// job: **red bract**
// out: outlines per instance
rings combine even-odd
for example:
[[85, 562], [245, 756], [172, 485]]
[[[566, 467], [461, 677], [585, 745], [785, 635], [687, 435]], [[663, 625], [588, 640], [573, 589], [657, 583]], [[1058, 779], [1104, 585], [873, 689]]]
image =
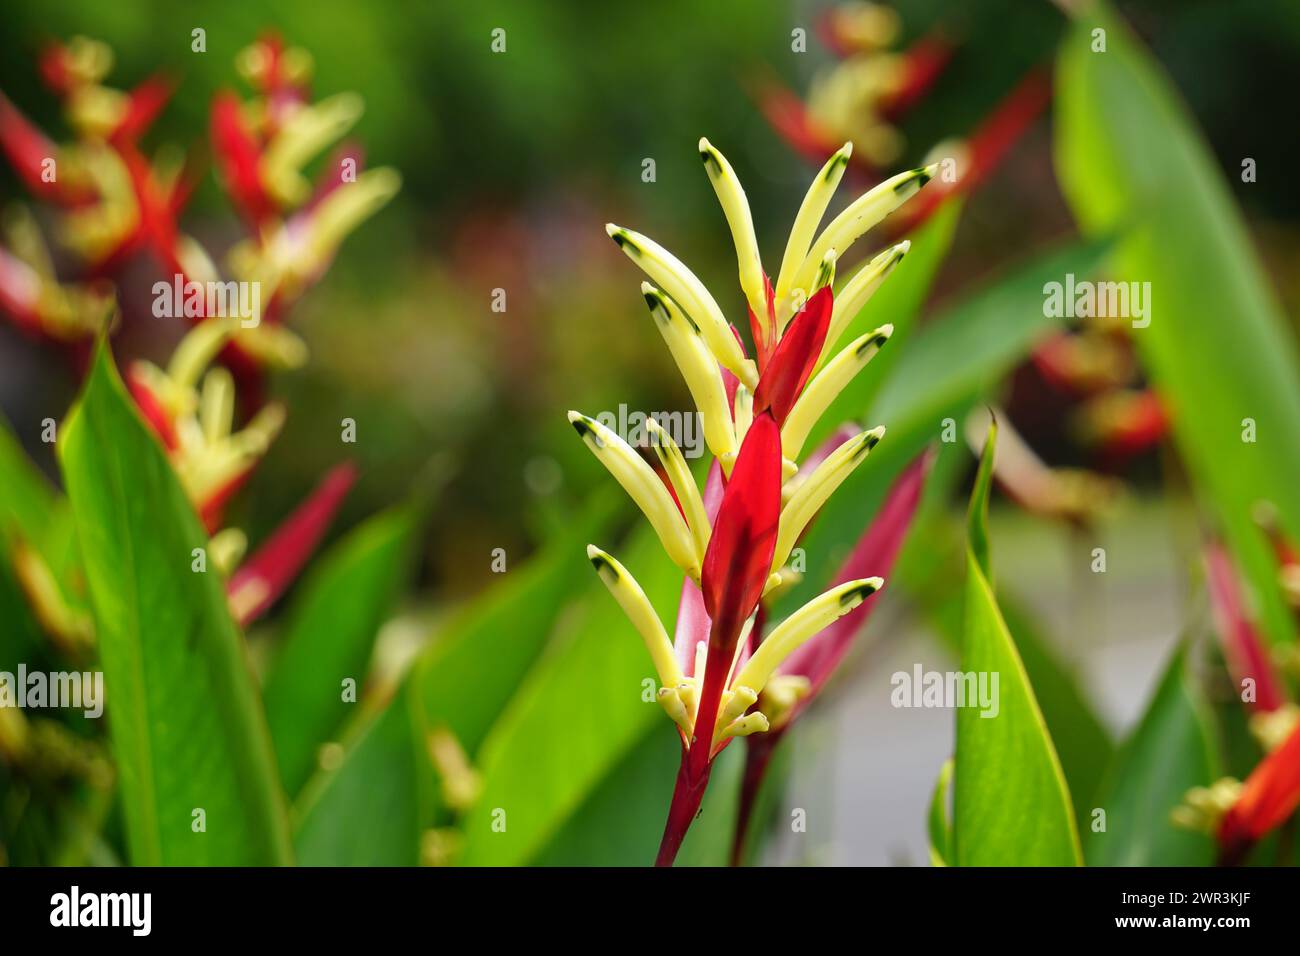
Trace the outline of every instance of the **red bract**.
[[1241, 862], [1254, 844], [1270, 831], [1287, 820], [1300, 804], [1300, 723], [1284, 741], [1268, 755], [1247, 778], [1237, 799], [1221, 821], [1217, 834], [1222, 862], [1229, 865]]
[[833, 302], [831, 287], [826, 286], [816, 292], [790, 322], [762, 374], [754, 396], [754, 415], [770, 410], [777, 425], [782, 425], [802, 391], [822, 351], [832, 314]]
[[756, 606], [770, 572], [776, 541], [781, 502], [781, 452], [779, 427], [770, 414], [758, 415], [749, 429], [724, 492], [703, 564], [701, 585], [705, 607], [711, 619], [710, 659], [716, 647], [733, 650], [743, 624]]
[[1044, 71], [1036, 69], [1027, 74], [984, 120], [967, 139], [968, 161], [965, 170], [946, 188], [937, 188], [919, 197], [917, 202], [901, 211], [892, 224], [897, 233], [907, 232], [929, 219], [950, 195], [971, 193], [980, 186], [1002, 162], [1006, 155], [1029, 127], [1042, 113], [1051, 99], [1051, 81]]
[[1247, 613], [1236, 574], [1229, 555], [1219, 542], [1211, 542], [1206, 548], [1207, 585], [1223, 651], [1239, 693], [1245, 680], [1253, 681], [1255, 692], [1252, 708], [1264, 712], [1274, 711], [1286, 701], [1280, 682], [1274, 673], [1267, 650]]
[[231, 577], [226, 591], [237, 610], [239, 623], [244, 627], [262, 615], [287, 589], [318, 545], [356, 477], [356, 467], [349, 462], [332, 469], [311, 494]]
[[259, 172], [260, 150], [254, 135], [244, 122], [240, 101], [232, 92], [221, 92], [214, 97], [211, 110], [211, 137], [215, 156], [229, 195], [252, 225], [257, 226], [272, 215], [273, 206], [262, 184]]
[[110, 138], [113, 142], [129, 141], [134, 142], [148, 130], [170, 98], [175, 88], [175, 83], [167, 77], [155, 76], [139, 84], [129, 95], [127, 111]]
[[132, 368], [126, 376], [126, 383], [133, 399], [142, 416], [169, 452], [178, 448], [178, 440], [173, 422], [158, 398], [141, 377]]
[[87, 191], [74, 189], [68, 185], [66, 177], [60, 174], [51, 182], [47, 175], [47, 164], [58, 157], [60, 150], [0, 92], [0, 146], [19, 177], [33, 194], [43, 200], [67, 206], [89, 201], [94, 197]]
[[898, 119], [924, 98], [942, 74], [953, 55], [955, 45], [941, 32], [937, 30], [915, 42], [902, 55], [902, 78], [897, 91], [882, 104], [882, 110], [887, 119]]
[[775, 313], [775, 293], [769, 277], [764, 273], [764, 297], [766, 305], [766, 315], [760, 319], [751, 308], [747, 306], [748, 317], [754, 340], [757, 360], [760, 371], [766, 367], [778, 337]]

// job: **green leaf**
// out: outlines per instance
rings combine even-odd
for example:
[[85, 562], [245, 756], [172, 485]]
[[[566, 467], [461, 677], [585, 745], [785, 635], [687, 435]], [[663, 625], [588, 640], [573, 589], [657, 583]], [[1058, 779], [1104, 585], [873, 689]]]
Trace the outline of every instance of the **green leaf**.
[[934, 867], [950, 866], [953, 858], [952, 841], [952, 826], [948, 817], [947, 804], [954, 766], [954, 760], [950, 757], [941, 768], [932, 798], [929, 814], [928, 823], [931, 862]]
[[[1249, 515], [1260, 499], [1273, 502], [1292, 537], [1300, 534], [1300, 369], [1295, 342], [1254, 251], [1254, 243], [1226, 187], [1224, 176], [1165, 75], [1120, 19], [1099, 2], [1076, 20], [1062, 48], [1057, 75], [1056, 161], [1060, 183], [1082, 228], [1091, 234], [1128, 230], [1111, 263], [1111, 279], [1150, 283], [1153, 303], [1149, 326], [1130, 332], [1146, 371], [1171, 413], [1174, 439], [1202, 503], [1216, 514], [1241, 568], [1253, 585], [1264, 628], [1274, 642], [1292, 640], [1292, 622], [1275, 580], [1273, 558]], [[1093, 30], [1105, 29], [1107, 51], [1092, 53]], [[1255, 442], [1242, 440], [1247, 418], [1256, 424]]]
[[1016, 645], [1058, 755], [1068, 784], [1076, 820], [1086, 819], [1095, 802], [1098, 786], [1115, 752], [1114, 742], [1079, 686], [1075, 673], [1060, 657], [1042, 630], [1043, 624], [1018, 601], [1008, 597], [1003, 588], [998, 590], [999, 605], [1010, 632], [1015, 635]]
[[27, 541], [38, 541], [42, 539], [50, 513], [56, 501], [56, 493], [46, 478], [30, 460], [10, 430], [4, 419], [0, 416], [0, 485], [5, 491], [0, 497], [0, 534], [7, 534], [10, 529], [16, 529]]
[[[612, 518], [611, 496], [601, 496], [536, 558], [508, 569], [500, 582], [459, 614], [420, 656], [381, 716], [364, 718], [363, 726], [350, 735], [346, 758], [338, 769], [320, 772], [305, 788], [296, 808], [296, 843], [302, 862], [314, 865], [408, 865], [418, 861], [418, 839], [423, 828], [452, 822], [436, 773], [424, 752], [426, 734], [439, 728], [450, 732], [473, 762], [484, 740], [551, 637], [561, 611], [593, 578], [582, 545]], [[414, 810], [376, 814], [374, 789], [412, 795]], [[356, 819], [368, 819], [366, 840], [335, 838], [334, 830], [353, 828]]]
[[1211, 866], [1214, 860], [1214, 845], [1206, 835], [1174, 827], [1169, 817], [1191, 787], [1211, 785], [1219, 776], [1219, 766], [1209, 708], [1188, 671], [1186, 646], [1180, 646], [1175, 652], [1144, 715], [1108, 771], [1095, 805], [1105, 811], [1105, 832], [1097, 832], [1094, 820], [1085, 832], [1085, 850], [1089, 866]]
[[[1102, 260], [1109, 244], [1099, 241], [1054, 248], [985, 285], [927, 325], [904, 350], [863, 419], [867, 425], [884, 424], [889, 431], [863, 466], [851, 473], [799, 545], [806, 551], [807, 567], [804, 579], [781, 600], [779, 612], [791, 611], [814, 596], [848, 552], [874, 514], [893, 480], [925, 447], [940, 438], [945, 417], [957, 422], [1046, 334], [1061, 324], [1061, 320], [1044, 315], [1042, 286], [1065, 271], [1090, 275]], [[893, 340], [858, 378], [872, 378], [879, 360], [897, 344]], [[836, 425], [843, 420], [829, 412], [822, 420]], [[901, 276], [893, 277], [882, 286], [882, 293]], [[862, 407], [843, 414], [860, 417]]]
[[[675, 730], [654, 698], [644, 699], [645, 681], [654, 686], [654, 669], [643, 644], [615, 601], [597, 584], [579, 550], [567, 559], [581, 565], [591, 579], [581, 618], [534, 669], [484, 744], [481, 763], [484, 787], [479, 801], [466, 817], [464, 863], [472, 865], [513, 865], [531, 862], [651, 728], [675, 741]], [[664, 556], [655, 537], [642, 527], [618, 556], [637, 577], [654, 607], [664, 616], [676, 608], [681, 574]], [[505, 829], [492, 825], [504, 818]]]
[[[681, 745], [676, 736], [655, 725], [629, 751], [571, 815], [533, 862], [543, 866], [616, 866], [641, 865], [653, 860], [659, 846], [681, 754]], [[729, 860], [744, 760], [743, 748], [733, 745], [716, 758], [699, 816], [695, 819], [679, 852], [675, 866], [726, 866]]]
[[968, 705], [957, 709], [952, 859], [960, 866], [993, 866], [1078, 865], [1082, 858], [1071, 802], [1060, 763], [1013, 639], [1000, 612], [987, 576], [987, 511], [996, 433], [995, 423], [990, 428], [969, 509], [965, 617], [961, 656], [961, 672], [998, 680], [996, 714]]
[[55, 492], [29, 459], [9, 429], [4, 419], [0, 417], [0, 518], [0, 619], [6, 623], [0, 630], [0, 670], [13, 672], [20, 660], [33, 664], [48, 650], [43, 632], [16, 577], [11, 557], [12, 550], [19, 542], [38, 543], [44, 538], [49, 517], [56, 501]]
[[295, 809], [294, 846], [300, 866], [413, 866], [418, 863], [421, 828], [418, 782], [424, 769], [413, 728], [407, 687], [403, 686], [389, 705], [376, 714], [367, 716], [345, 740], [346, 759], [339, 771], [317, 773], [305, 787]]
[[350, 677], [359, 689], [364, 683], [376, 635], [392, 609], [407, 574], [418, 517], [417, 508], [405, 505], [371, 518], [336, 544], [313, 568], [289, 612], [285, 638], [265, 681], [263, 696], [282, 781], [287, 793], [296, 794], [311, 774], [319, 746], [335, 737], [354, 705], [343, 700], [342, 681]]
[[[89, 583], [104, 674], [112, 745], [119, 775], [131, 863], [138, 865], [256, 865], [286, 863], [290, 858], [287, 822], [265, 721], [254, 688], [243, 639], [230, 615], [219, 575], [191, 572], [192, 549], [207, 546], [207, 536], [162, 450], [137, 415], [104, 345], [97, 352], [82, 396], [64, 428], [59, 451]], [[205, 811], [207, 833], [192, 830], [198, 809]]]

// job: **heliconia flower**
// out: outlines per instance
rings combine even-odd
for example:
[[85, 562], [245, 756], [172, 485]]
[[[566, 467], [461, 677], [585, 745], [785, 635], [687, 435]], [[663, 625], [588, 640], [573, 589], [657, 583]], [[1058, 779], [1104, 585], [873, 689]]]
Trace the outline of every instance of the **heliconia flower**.
[[1205, 548], [1206, 582], [1221, 647], [1239, 694], [1248, 686], [1255, 692], [1246, 701], [1254, 711], [1268, 713], [1285, 704], [1285, 693], [1269, 657], [1267, 646], [1249, 616], [1232, 561], [1223, 545], [1217, 541], [1210, 541]]
[[[57, 281], [42, 246], [37, 250], [29, 247], [21, 258], [0, 245], [0, 312], [9, 316], [16, 326], [28, 334], [60, 342], [86, 341], [110, 325], [115, 312], [116, 302], [112, 289], [103, 283], [63, 284]], [[9, 237], [11, 241], [15, 238], [11, 230]]]
[[1256, 504], [1252, 511], [1252, 516], [1255, 522], [1267, 536], [1273, 548], [1278, 567], [1278, 582], [1287, 601], [1296, 613], [1300, 615], [1300, 551], [1283, 530], [1279, 521], [1276, 508], [1271, 502], [1261, 501]]
[[[1044, 463], [1013, 427], [1005, 411], [995, 410], [1000, 432], [994, 475], [1001, 489], [1021, 507], [1028, 512], [1079, 526], [1087, 525], [1112, 502], [1118, 493], [1118, 481], [1106, 476], [1082, 469], [1053, 468]], [[986, 419], [973, 414], [968, 420], [965, 428], [968, 444], [977, 452], [983, 447]]]
[[930, 153], [931, 157], [955, 158], [957, 168], [955, 178], [940, 177], [940, 183], [893, 224], [901, 231], [913, 230], [933, 215], [944, 201], [953, 195], [968, 195], [980, 186], [1000, 165], [1011, 149], [1043, 112], [1051, 99], [1050, 77], [1042, 69], [1032, 69], [1016, 85], [963, 141], [937, 145]]
[[356, 467], [349, 463], [337, 466], [328, 472], [311, 494], [231, 576], [227, 586], [228, 597], [235, 619], [243, 627], [260, 617], [286, 590], [319, 544], [356, 477]]
[[1033, 364], [1045, 381], [1060, 391], [1070, 395], [1085, 396], [1126, 385], [1135, 375], [1136, 367], [1131, 348], [1121, 339], [1108, 334], [1092, 332], [1086, 328], [1076, 332], [1062, 331], [1045, 339], [1032, 353]]
[[1282, 743], [1270, 752], [1241, 785], [1236, 798], [1223, 816], [1216, 833], [1221, 861], [1226, 864], [1239, 863], [1259, 840], [1290, 818], [1300, 804], [1300, 721], [1296, 721], [1290, 733]]
[[272, 203], [262, 182], [259, 169], [260, 147], [242, 115], [242, 105], [234, 93], [220, 92], [214, 97], [210, 110], [210, 135], [215, 159], [226, 190], [241, 211], [252, 224], [257, 225], [269, 218], [273, 211]]
[[1119, 388], [1109, 390], [1086, 400], [1075, 414], [1075, 426], [1081, 438], [1096, 449], [1107, 462], [1118, 463], [1155, 445], [1169, 432], [1169, 418], [1158, 395], [1152, 389], [1128, 389]]
[[163, 442], [181, 481], [209, 531], [219, 526], [225, 502], [239, 489], [282, 426], [285, 414], [282, 405], [264, 405], [241, 430], [233, 432], [234, 404], [234, 382], [228, 370], [217, 366], [203, 373], [238, 328], [238, 320], [210, 318], [197, 325], [181, 341], [165, 371], [145, 361], [137, 361], [128, 368], [127, 385], [143, 416]]
[[[4, 94], [0, 92], [0, 148], [27, 189], [40, 199], [64, 206], [73, 206], [94, 200], [94, 192], [85, 181], [77, 163], [24, 116]], [[56, 175], [50, 177], [51, 161]]]
[[611, 224], [606, 231], [655, 284], [642, 284], [644, 298], [702, 416], [705, 442], [716, 459], [702, 495], [674, 440], [656, 423], [647, 427], [662, 475], [620, 437], [593, 418], [571, 411], [568, 418], [588, 446], [644, 512], [669, 557], [686, 573], [674, 640], [629, 570], [601, 548], [589, 546], [588, 558], [647, 646], [661, 684], [657, 699], [678, 728], [684, 754], [657, 863], [671, 863], [703, 796], [714, 757], [735, 738], [767, 732], [773, 725], [763, 701], [786, 717], [792, 710], [792, 685], [782, 668], [802, 647], [881, 588], [882, 578], [865, 574], [841, 582], [773, 627], [764, 642], [757, 641], [765, 614], [760, 601], [798, 578], [785, 563], [799, 537], [829, 496], [862, 461], [884, 434], [883, 427], [862, 431], [800, 470], [797, 460], [813, 426], [845, 386], [890, 337], [889, 325], [858, 337], [836, 354], [834, 343], [906, 251], [906, 243], [872, 258], [834, 295], [836, 264], [851, 244], [926, 184], [934, 170], [918, 169], [901, 174], [856, 199], [819, 234], [819, 227], [851, 150], [846, 146], [825, 165], [799, 208], [775, 284], [762, 269], [747, 200], [729, 162], [703, 138], [698, 148], [735, 243], [739, 280], [756, 345], [755, 359], [747, 357], [738, 333], [700, 280], [666, 249], [639, 233]]

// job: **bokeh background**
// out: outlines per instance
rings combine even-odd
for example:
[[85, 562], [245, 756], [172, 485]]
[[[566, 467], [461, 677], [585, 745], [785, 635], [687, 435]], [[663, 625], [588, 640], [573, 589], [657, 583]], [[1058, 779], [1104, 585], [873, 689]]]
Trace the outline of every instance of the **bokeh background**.
[[[492, 548], [523, 562], [609, 481], [568, 430], [565, 409], [687, 409], [689, 398], [642, 306], [638, 274], [603, 233], [610, 219], [653, 236], [690, 263], [727, 309], [742, 309], [729, 234], [695, 150], [702, 134], [726, 153], [746, 186], [765, 260], [776, 261], [813, 167], [775, 133], [754, 101], [757, 84], [774, 78], [798, 93], [837, 61], [812, 28], [825, 3], [733, 1], [594, 5], [582, 2], [346, 3], [288, 0], [252, 5], [210, 2], [109, 4], [54, 0], [5, 6], [0, 33], [0, 88], [46, 129], [61, 129], [57, 106], [32, 69], [41, 41], [83, 34], [109, 42], [118, 56], [112, 83], [124, 88], [162, 67], [183, 82], [150, 136], [152, 145], [203, 143], [211, 94], [234, 83], [235, 52], [268, 29], [313, 53], [316, 94], [362, 92], [367, 110], [356, 130], [371, 163], [398, 168], [404, 187], [395, 201], [349, 239], [329, 275], [297, 309], [293, 323], [313, 355], [305, 369], [277, 377], [270, 389], [292, 409], [287, 426], [230, 516], [257, 540], [339, 457], [338, 421], [355, 417], [362, 439], [349, 448], [363, 468], [334, 534], [406, 495], [434, 457], [445, 482], [422, 539], [417, 589], [406, 597], [402, 615], [420, 627], [441, 620], [492, 583]], [[1027, 598], [1117, 734], [1136, 717], [1171, 643], [1188, 624], [1187, 566], [1196, 559], [1195, 542], [1171, 532], [1165, 509], [1185, 509], [1154, 449], [1124, 465], [1125, 493], [1104, 525], [1127, 570], [1102, 582], [1080, 574], [1071, 530], [999, 503], [996, 514], [1000, 576]], [[1225, 170], [1251, 155], [1269, 172], [1252, 185], [1228, 178], [1287, 316], [1300, 316], [1300, 194], [1290, 170], [1300, 145], [1288, 92], [1300, 88], [1300, 8], [1291, 0], [1136, 0], [1118, 5], [1170, 74]], [[929, 630], [898, 601], [886, 604], [871, 627], [872, 650], [859, 656], [799, 750], [795, 804], [826, 807], [810, 841], [777, 845], [774, 859], [846, 863], [924, 862], [919, 813], [950, 743], [951, 714], [890, 709], [887, 676], [917, 660], [943, 661]], [[897, 168], [918, 163], [939, 140], [971, 131], [1031, 66], [1050, 63], [1066, 19], [1051, 2], [898, 0], [903, 46], [941, 24], [961, 41], [947, 71], [899, 125], [905, 144]], [[1050, 109], [969, 201], [925, 312], [935, 313], [959, 291], [1074, 230], [1052, 173]], [[53, 457], [37, 436], [42, 417], [62, 417], [78, 386], [61, 362], [8, 327], [0, 326], [0, 406], [38, 462], [54, 474]], [[1013, 422], [1048, 465], [1079, 466], [1084, 457], [1023, 369], [1002, 390]], [[217, 252], [239, 236], [234, 216], [209, 173], [187, 214], [185, 226]], [[118, 353], [164, 357], [176, 339], [126, 337]], [[0, 171], [0, 201], [22, 192], [9, 170]], [[807, 53], [791, 52], [790, 30], [809, 28]], [[207, 30], [207, 53], [190, 52], [190, 30]], [[490, 33], [507, 29], [507, 52], [491, 53]], [[507, 311], [491, 311], [496, 288], [506, 290]], [[655, 181], [642, 181], [645, 159], [655, 160]]]

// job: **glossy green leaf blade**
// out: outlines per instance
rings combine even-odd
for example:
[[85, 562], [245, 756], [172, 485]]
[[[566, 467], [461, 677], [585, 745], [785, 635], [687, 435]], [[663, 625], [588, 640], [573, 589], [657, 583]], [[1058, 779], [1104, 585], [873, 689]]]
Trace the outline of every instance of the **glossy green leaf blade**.
[[[642, 865], [654, 859], [661, 837], [682, 750], [678, 739], [655, 724], [591, 792], [533, 862], [545, 866], [617, 866]], [[733, 745], [717, 758], [699, 816], [695, 820], [677, 857], [676, 866], [726, 866], [730, 852], [744, 755], [743, 748]]]
[[[655, 688], [654, 669], [644, 645], [616, 603], [597, 583], [580, 549], [570, 557], [592, 576], [581, 618], [560, 645], [539, 662], [483, 746], [484, 793], [464, 822], [466, 845], [463, 863], [474, 865], [510, 865], [531, 862], [652, 726], [671, 739], [677, 739], [674, 727], [646, 687]], [[667, 620], [675, 609], [681, 582], [680, 572], [664, 558], [656, 538], [642, 529], [616, 555], [638, 579], [656, 610]]]
[[932, 797], [928, 819], [928, 827], [931, 863], [935, 866], [950, 866], [952, 859], [952, 830], [947, 808], [947, 804], [954, 766], [954, 762], [951, 758], [942, 765]]
[[1220, 774], [1210, 711], [1188, 671], [1186, 647], [1180, 647], [1174, 654], [1140, 722], [1120, 750], [1108, 771], [1095, 805], [1105, 813], [1104, 820], [1096, 816], [1085, 825], [1084, 846], [1088, 865], [1115, 866], [1210, 866], [1214, 860], [1214, 845], [1207, 835], [1177, 828], [1171, 823], [1170, 814], [1191, 787], [1211, 785]]
[[[449, 731], [474, 763], [483, 741], [552, 637], [559, 612], [590, 584], [593, 576], [581, 550], [588, 539], [612, 519], [611, 496], [596, 498], [585, 515], [533, 559], [506, 570], [501, 581], [460, 613], [419, 657], [394, 698], [379, 717], [369, 717], [350, 737], [346, 758], [338, 769], [318, 773], [307, 785], [295, 808], [296, 842], [302, 862], [324, 865], [405, 865], [417, 861], [421, 829], [451, 823], [435, 770], [423, 751], [426, 733], [438, 729]], [[404, 803], [392, 812], [374, 813], [375, 789], [409, 794], [415, 806], [410, 813]], [[360, 818], [369, 819], [369, 838], [339, 840], [333, 834]]]
[[1115, 751], [1115, 744], [1079, 684], [1077, 676], [1042, 631], [1043, 624], [1020, 603], [999, 588], [999, 605], [1030, 680], [1068, 784], [1076, 821], [1084, 821], [1093, 807], [1099, 784]]
[[0, 534], [16, 528], [27, 540], [36, 541], [42, 536], [56, 499], [55, 491], [26, 454], [2, 417], [0, 417], [0, 488], [4, 489], [0, 497]]
[[371, 518], [342, 539], [314, 567], [290, 610], [283, 643], [268, 674], [263, 693], [269, 726], [285, 791], [295, 795], [312, 773], [318, 746], [335, 738], [355, 704], [344, 699], [342, 682], [351, 678], [358, 693], [364, 684], [375, 638], [394, 604], [407, 574], [417, 518], [414, 507], [399, 507]]
[[[1265, 627], [1273, 641], [1290, 640], [1291, 623], [1273, 576], [1273, 561], [1249, 514], [1258, 500], [1274, 502], [1292, 536], [1300, 535], [1300, 368], [1295, 343], [1254, 251], [1252, 241], [1226, 187], [1224, 177], [1166, 77], [1120, 19], [1098, 3], [1076, 20], [1059, 57], [1055, 163], [1063, 189], [1082, 228], [1093, 235], [1124, 228], [1128, 231], [1113, 260], [1110, 279], [1151, 284], [1150, 324], [1131, 333], [1147, 372], [1172, 416], [1174, 438], [1204, 504], [1217, 514], [1244, 574], [1252, 581]], [[1106, 52], [1092, 52], [1093, 30], [1105, 30]], [[1252, 422], [1255, 441], [1243, 440]]]
[[[987, 512], [996, 426], [992, 426], [985, 447], [969, 511], [967, 565], [961, 671], [986, 680], [997, 709], [968, 705], [957, 708], [952, 858], [960, 866], [1068, 866], [1081, 864], [1081, 852], [1071, 803], [1061, 766], [1013, 639], [1000, 612], [985, 571], [987, 552], [982, 563], [976, 540], [987, 542]], [[992, 689], [995, 674], [999, 685]]]
[[0, 417], [0, 556], [0, 619], [6, 623], [0, 628], [0, 670], [12, 672], [21, 660], [33, 665], [45, 649], [42, 631], [31, 609], [14, 571], [11, 555], [20, 542], [39, 542], [44, 536], [50, 513], [55, 503], [55, 492], [27, 456], [4, 420]]
[[419, 780], [424, 770], [412, 724], [407, 689], [402, 687], [393, 701], [378, 713], [364, 718], [344, 743], [347, 759], [338, 772], [316, 774], [301, 793], [295, 812], [294, 847], [300, 866], [415, 866], [418, 862], [422, 828], [419, 803]]
[[[208, 546], [206, 534], [163, 452], [134, 410], [106, 348], [98, 349], [83, 395], [64, 428], [59, 450], [90, 589], [103, 668], [112, 745], [119, 775], [131, 863], [142, 865], [286, 864], [290, 858], [287, 820], [265, 721], [254, 687], [242, 637], [231, 618], [218, 574], [191, 572], [192, 549]], [[196, 832], [198, 809], [202, 810], [207, 832]]]

